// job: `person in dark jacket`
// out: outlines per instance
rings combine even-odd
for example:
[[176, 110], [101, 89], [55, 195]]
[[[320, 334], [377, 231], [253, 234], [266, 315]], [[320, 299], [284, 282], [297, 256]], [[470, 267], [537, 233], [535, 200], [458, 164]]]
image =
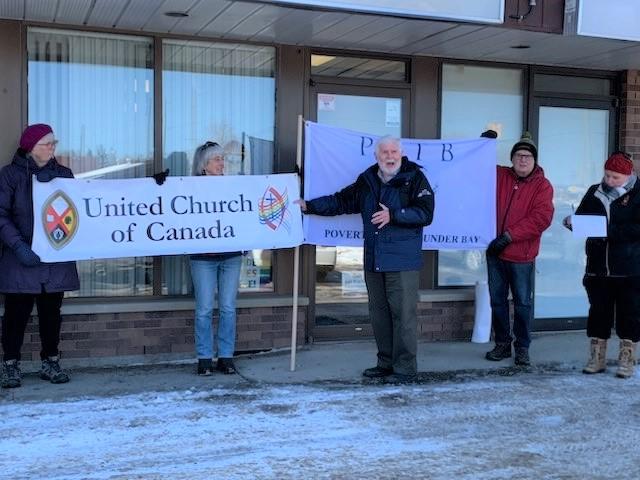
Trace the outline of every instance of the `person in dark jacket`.
[[[634, 375], [636, 345], [640, 338], [640, 183], [633, 171], [633, 164], [629, 156], [622, 152], [615, 152], [607, 160], [604, 166], [604, 175], [601, 182], [589, 187], [575, 214], [606, 216], [608, 226], [607, 237], [589, 237], [586, 241], [586, 270], [583, 282], [590, 304], [587, 325], [587, 335], [590, 339], [590, 357], [583, 371], [589, 375], [606, 371], [606, 357], [607, 341], [611, 335], [611, 330], [615, 322], [616, 333], [620, 340], [617, 377], [628, 378]], [[563, 220], [565, 227], [572, 229], [570, 216]]]
[[378, 350], [376, 366], [365, 370], [362, 375], [371, 378], [385, 378], [389, 382], [396, 383], [412, 381], [417, 374], [417, 310], [419, 271], [422, 265], [422, 228], [432, 223], [434, 208], [434, 194], [420, 166], [402, 156], [402, 147], [399, 138], [386, 136], [379, 139], [375, 147], [376, 163], [360, 174], [355, 182], [337, 193], [307, 201], [297, 200], [303, 212], [326, 216], [361, 213], [364, 230], [364, 269], [369, 301], [369, 313]]
[[511, 333], [508, 294], [511, 289], [514, 306], [513, 330], [515, 357], [515, 365], [530, 365], [529, 350], [531, 339], [530, 332], [533, 309], [533, 284], [534, 262], [539, 250], [542, 233], [550, 226], [553, 215], [553, 188], [538, 163], [538, 151], [529, 134], [525, 132], [520, 140], [512, 147], [511, 154], [512, 167], [497, 166], [496, 192], [497, 237], [490, 242], [486, 251], [489, 288], [495, 347], [484, 356], [487, 360], [498, 361], [512, 356], [512, 337]]
[[0, 273], [0, 292], [4, 294], [4, 315], [2, 321], [3, 372], [2, 387], [9, 388], [21, 386], [20, 355], [26, 326], [35, 301], [38, 314], [39, 332], [42, 346], [40, 354], [42, 362], [40, 377], [53, 383], [67, 383], [70, 377], [59, 367], [58, 350], [62, 317], [60, 312], [64, 292], [79, 289], [79, 281], [75, 262], [43, 263], [30, 247], [32, 241], [34, 217], [32, 198], [32, 181], [46, 182], [58, 177], [73, 178], [71, 170], [59, 164], [53, 156], [57, 142], [49, 125], [35, 124], [27, 127], [21, 135], [18, 148], [11, 163], [0, 170]]
[[[196, 353], [198, 361], [197, 374], [207, 376], [213, 373], [214, 342], [212, 325], [213, 319], [215, 293], [217, 288], [218, 296], [219, 320], [216, 334], [217, 356], [216, 370], [226, 374], [236, 374], [233, 358], [236, 338], [236, 303], [242, 260], [242, 252], [232, 252], [190, 255], [190, 265], [196, 306], [194, 328]], [[224, 175], [225, 160], [223, 148], [217, 142], [207, 142], [196, 149], [192, 167], [192, 174], [197, 176], [208, 175]]]

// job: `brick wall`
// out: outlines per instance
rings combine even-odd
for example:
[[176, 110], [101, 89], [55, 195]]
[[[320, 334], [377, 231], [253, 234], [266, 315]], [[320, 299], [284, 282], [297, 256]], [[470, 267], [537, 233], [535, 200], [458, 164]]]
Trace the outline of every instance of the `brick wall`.
[[[65, 315], [63, 319], [60, 347], [62, 357], [66, 359], [85, 359], [94, 360], [128, 356], [137, 357], [136, 361], [145, 357], [151, 361], [155, 358], [192, 358], [194, 353], [193, 311], [184, 310], [153, 312], [105, 313], [74, 315]], [[267, 350], [290, 347], [291, 307], [253, 307], [237, 309], [237, 332], [236, 353], [259, 350]], [[431, 302], [420, 302], [418, 306], [418, 338], [427, 341], [469, 340], [473, 331], [474, 301], [435, 301]], [[38, 318], [34, 315], [27, 327], [22, 353], [22, 361], [39, 361], [40, 341], [38, 331]], [[305, 340], [306, 308], [299, 307], [297, 345], [303, 345]]]
[[620, 149], [632, 154], [635, 171], [640, 174], [640, 70], [629, 70], [623, 72], [621, 85], [620, 126], [619, 141]]
[[473, 329], [475, 307], [473, 301], [452, 301], [444, 302], [440, 301], [438, 302], [421, 302], [418, 306], [418, 338], [422, 340], [433, 341], [464, 340], [470, 340]]
[[[115, 313], [77, 315], [64, 315], [61, 334], [60, 350], [64, 358], [85, 358], [152, 355], [159, 354], [185, 358], [194, 353], [194, 311], [168, 311], [164, 312]], [[288, 347], [291, 340], [291, 307], [261, 307], [259, 308], [238, 308], [237, 313], [237, 335], [236, 352], [255, 350], [265, 350]], [[39, 360], [40, 342], [38, 331], [37, 316], [34, 316], [27, 327], [21, 356], [24, 361]], [[304, 341], [305, 308], [299, 307], [297, 345], [302, 345]]]

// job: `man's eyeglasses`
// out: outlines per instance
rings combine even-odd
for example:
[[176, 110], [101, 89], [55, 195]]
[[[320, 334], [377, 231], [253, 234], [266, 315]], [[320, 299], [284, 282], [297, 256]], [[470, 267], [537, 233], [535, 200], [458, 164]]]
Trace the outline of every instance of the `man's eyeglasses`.
[[530, 160], [534, 158], [535, 157], [531, 154], [524, 154], [516, 153], [515, 156], [518, 159], [526, 160]]
[[35, 145], [50, 147], [54, 147], [60, 142], [57, 140], [53, 140], [53, 141], [42, 143], [38, 143]]

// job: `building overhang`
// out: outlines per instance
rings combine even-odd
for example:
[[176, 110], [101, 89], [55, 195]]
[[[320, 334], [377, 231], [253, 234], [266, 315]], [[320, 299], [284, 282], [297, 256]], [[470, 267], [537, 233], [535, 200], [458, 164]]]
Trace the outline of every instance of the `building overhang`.
[[[583, 35], [566, 30], [564, 34], [535, 31], [492, 23], [488, 20], [466, 19], [460, 14], [456, 20], [448, 19], [421, 18], [413, 12], [385, 12], [369, 13], [332, 6], [320, 7], [321, 1], [258, 0], [253, 1], [201, 0], [0, 0], [0, 18], [59, 27], [71, 26], [143, 34], [160, 34], [313, 47], [318, 49], [347, 50], [402, 55], [432, 56], [477, 61], [504, 62], [608, 70], [636, 69], [640, 67], [640, 42]], [[364, 4], [393, 4], [382, 0], [357, 0]], [[574, 2], [583, 0], [567, 0], [568, 7]], [[405, 1], [405, 5], [421, 3]], [[545, 0], [536, 0], [539, 7]]]

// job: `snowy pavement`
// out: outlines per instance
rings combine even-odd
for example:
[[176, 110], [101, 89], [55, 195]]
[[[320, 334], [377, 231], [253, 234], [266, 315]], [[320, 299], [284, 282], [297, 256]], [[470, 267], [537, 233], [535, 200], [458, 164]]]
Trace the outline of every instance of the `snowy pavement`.
[[[6, 396], [0, 400], [0, 477], [16, 479], [346, 479], [385, 479], [406, 478], [429, 479], [640, 479], [640, 374], [627, 381], [613, 378], [614, 367], [605, 375], [585, 376], [573, 369], [519, 371], [506, 369], [500, 374], [469, 374], [415, 385], [395, 386], [357, 382], [320, 382], [298, 385], [283, 385], [243, 382], [221, 385], [215, 376], [193, 388], [181, 388], [125, 394], [104, 392], [92, 397], [68, 396], [59, 400], [12, 399]], [[43, 383], [41, 388], [49, 390], [57, 387]]]

